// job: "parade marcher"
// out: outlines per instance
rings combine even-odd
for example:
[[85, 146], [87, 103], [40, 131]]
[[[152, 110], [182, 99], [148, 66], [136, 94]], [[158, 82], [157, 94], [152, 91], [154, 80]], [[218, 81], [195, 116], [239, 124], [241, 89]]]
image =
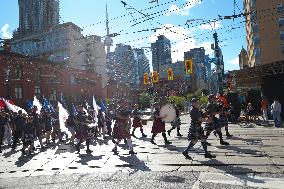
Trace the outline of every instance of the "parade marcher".
[[62, 141], [62, 138], [60, 126], [58, 107], [56, 110], [57, 111], [52, 114], [52, 132], [51, 136], [52, 138], [52, 142], [55, 143], [56, 137], [60, 140], [58, 141]]
[[118, 146], [121, 141], [122, 140], [126, 140], [129, 150], [129, 154], [136, 154], [133, 149], [133, 147], [130, 132], [128, 126], [128, 124], [130, 120], [130, 113], [127, 109], [127, 105], [125, 100], [123, 99], [121, 100], [120, 101], [120, 105], [117, 110], [116, 113], [116, 121], [113, 130], [113, 141], [115, 144], [114, 148], [111, 150], [115, 153], [113, 154], [118, 154], [117, 146]]
[[[37, 108], [35, 105], [32, 110], [32, 114], [31, 114], [33, 118], [33, 122], [36, 136], [38, 139], [40, 143], [41, 149], [45, 149], [44, 148], [42, 140], [43, 134], [44, 123], [42, 118], [40, 114], [39, 116], [37, 113]], [[42, 111], [41, 112], [42, 114]]]
[[24, 123], [24, 119], [22, 114], [22, 110], [20, 110], [19, 109], [18, 114], [15, 118], [14, 121], [13, 136], [13, 142], [12, 149], [15, 149], [19, 138], [21, 138], [22, 134], [22, 131]]
[[46, 140], [46, 144], [50, 144], [50, 138], [52, 131], [52, 122], [51, 113], [49, 112], [45, 112], [43, 115], [43, 120], [45, 128], [44, 129], [46, 133], [45, 136]]
[[175, 105], [175, 107], [174, 105], [176, 113], [176, 117], [175, 120], [170, 124], [172, 125], [171, 130], [170, 128], [167, 132], [170, 137], [170, 135], [171, 131], [175, 129], [176, 127], [177, 129], [177, 136], [180, 137], [184, 136], [180, 134], [180, 129], [181, 123], [180, 116], [180, 112], [179, 108]]
[[156, 103], [154, 104], [155, 108], [153, 115], [154, 113], [154, 119], [152, 129], [152, 134], [151, 143], [155, 145], [157, 144], [154, 142], [154, 138], [156, 137], [158, 133], [162, 133], [162, 135], [164, 139], [165, 144], [169, 144], [173, 143], [167, 140], [167, 139], [165, 127], [165, 122], [161, 120], [167, 116], [166, 114], [164, 117], [160, 117], [160, 104], [158, 103]]
[[133, 127], [132, 134], [133, 137], [136, 137], [134, 133], [136, 129], [136, 128], [140, 128], [140, 131], [142, 135], [142, 137], [147, 137], [146, 133], [145, 135], [143, 131], [143, 126], [141, 122], [142, 121], [140, 117], [141, 115], [138, 108], [139, 108], [139, 105], [137, 104], [134, 105], [134, 110], [132, 112], [133, 119], [132, 126]]
[[271, 106], [271, 114], [272, 112], [275, 127], [280, 127], [282, 126], [281, 117], [281, 105], [277, 99], [275, 98], [274, 97], [274, 101], [272, 105]]
[[5, 116], [5, 112], [0, 110], [0, 153], [2, 153], [2, 148], [1, 148], [3, 141], [4, 137], [5, 127], [4, 125], [7, 123], [5, 123], [6, 121]]
[[220, 101], [220, 105], [222, 105], [221, 110], [219, 116], [220, 114], [220, 121], [224, 123], [225, 131], [226, 131], [226, 135], [227, 137], [231, 137], [234, 136], [229, 133], [228, 124], [228, 118], [230, 106], [226, 96], [222, 93], [221, 92], [218, 98], [219, 103]]
[[12, 131], [11, 127], [13, 124], [13, 117], [12, 119], [13, 114], [11, 111], [10, 113], [6, 113], [5, 116], [5, 123], [4, 121], [5, 125], [4, 123], [5, 130], [4, 135], [4, 142], [5, 140], [7, 144], [8, 142], [9, 147], [12, 143]]
[[35, 130], [33, 120], [33, 116], [28, 116], [27, 119], [26, 123], [24, 125], [22, 134], [23, 142], [23, 146], [22, 150], [21, 150], [23, 154], [26, 154], [25, 151], [26, 148], [29, 147], [29, 154], [32, 154], [34, 147], [35, 134]]
[[104, 140], [105, 138], [105, 117], [102, 111], [101, 110], [100, 108], [98, 111], [97, 119], [98, 117], [98, 132], [101, 137], [102, 134]]
[[75, 122], [77, 126], [76, 133], [77, 142], [76, 147], [76, 149], [79, 153], [80, 151], [80, 146], [85, 140], [86, 142], [87, 149], [86, 152], [88, 153], [92, 153], [92, 151], [90, 149], [90, 141], [89, 134], [90, 128], [88, 127], [89, 121], [87, 117], [86, 112], [84, 112], [83, 107], [84, 106], [79, 106], [78, 111], [78, 113], [75, 117]]
[[203, 121], [207, 121], [206, 120], [202, 118], [202, 114], [199, 109], [199, 103], [197, 99], [193, 98], [191, 101], [192, 105], [190, 112], [191, 120], [191, 124], [189, 130], [188, 136], [188, 140], [190, 140], [190, 142], [188, 146], [182, 153], [187, 159], [191, 159], [191, 158], [188, 154], [189, 150], [199, 141], [197, 140], [201, 140], [201, 144], [205, 152], [204, 158], [215, 158], [216, 156], [211, 154], [207, 151], [207, 147], [206, 138], [204, 134], [204, 131], [201, 125]]
[[105, 115], [105, 121], [107, 129], [107, 133], [110, 137], [112, 134], [112, 120], [109, 112], [108, 111]]
[[[221, 127], [225, 126], [224, 122], [223, 122], [216, 117], [216, 115], [220, 113], [221, 108], [220, 104], [219, 107], [215, 102], [215, 96], [212, 94], [211, 93], [208, 97], [207, 112], [207, 113], [211, 119], [210, 120], [206, 125], [206, 140], [209, 136], [211, 132], [215, 130], [216, 134], [218, 134], [221, 146], [222, 145], [229, 145], [229, 143], [224, 141], [222, 135]], [[206, 142], [208, 146], [209, 145], [211, 144], [206, 141]]]

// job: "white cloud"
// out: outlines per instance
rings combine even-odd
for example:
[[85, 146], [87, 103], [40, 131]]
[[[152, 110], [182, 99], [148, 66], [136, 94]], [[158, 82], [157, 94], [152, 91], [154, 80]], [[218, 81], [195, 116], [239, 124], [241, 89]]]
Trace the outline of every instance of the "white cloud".
[[9, 26], [9, 24], [5, 24], [1, 29], [2, 36], [4, 39], [8, 39], [12, 38], [12, 36], [9, 32], [8, 30]]
[[195, 6], [202, 3], [201, 1], [197, 1], [185, 0], [188, 2], [181, 8], [180, 8], [176, 5], [175, 4], [171, 5], [170, 6], [167, 14], [165, 15], [170, 16], [172, 14], [174, 14], [184, 16], [188, 16], [189, 14], [189, 10]]
[[213, 22], [209, 24], [210, 23], [206, 24], [203, 24], [199, 26], [199, 29], [204, 30], [212, 30], [212, 28], [215, 29], [221, 28], [222, 27], [220, 21], [218, 21], [214, 23], [215, 22]]
[[238, 65], [239, 65], [239, 57], [237, 57], [233, 59], [228, 61], [229, 64]]

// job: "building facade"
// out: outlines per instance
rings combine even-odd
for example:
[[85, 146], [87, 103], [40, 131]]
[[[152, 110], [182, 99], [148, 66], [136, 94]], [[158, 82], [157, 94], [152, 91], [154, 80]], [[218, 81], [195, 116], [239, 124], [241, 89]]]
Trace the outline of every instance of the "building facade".
[[165, 37], [164, 35], [159, 35], [157, 41], [151, 44], [152, 54], [152, 59], [153, 71], [157, 71], [160, 72], [160, 67], [161, 65], [170, 64], [172, 63], [171, 54], [171, 44], [170, 40]]
[[283, 60], [284, 56], [284, 0], [273, 0], [269, 1], [257, 0], [244, 0], [244, 10], [246, 14], [246, 32], [247, 36], [246, 38], [247, 44], [248, 62], [250, 67], [258, 66], [264, 64], [268, 64], [276, 61]]
[[148, 73], [149, 76], [150, 74], [150, 66], [149, 61], [144, 52], [144, 49], [137, 48], [133, 49], [133, 50], [135, 62], [135, 79], [136, 87], [139, 88], [140, 84], [141, 80], [142, 81], [144, 74], [144, 73]]
[[15, 103], [23, 108], [27, 107], [27, 100], [33, 99], [36, 95], [40, 100], [43, 96], [55, 104], [61, 99], [61, 93], [68, 103], [81, 103], [85, 100], [91, 101], [93, 95], [99, 99], [103, 98], [102, 91], [102, 79], [101, 75], [86, 71], [70, 68], [41, 59], [28, 57], [15, 53], [0, 51], [0, 65], [1, 63], [0, 72], [0, 96], [6, 98], [12, 98]]
[[18, 0], [19, 10], [19, 27], [14, 33], [14, 38], [20, 38], [24, 37], [45, 31], [59, 24], [59, 4], [60, 4], [59, 0]]
[[239, 65], [240, 69], [245, 69], [249, 67], [248, 60], [248, 55], [246, 50], [242, 47], [242, 48], [239, 55]]

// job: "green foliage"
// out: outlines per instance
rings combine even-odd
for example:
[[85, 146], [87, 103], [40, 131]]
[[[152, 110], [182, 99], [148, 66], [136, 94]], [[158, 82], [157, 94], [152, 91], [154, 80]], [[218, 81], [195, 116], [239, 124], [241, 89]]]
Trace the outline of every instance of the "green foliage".
[[169, 96], [167, 99], [168, 101], [173, 103], [177, 105], [178, 107], [182, 109], [184, 107], [186, 100], [186, 98], [185, 97], [175, 96]]
[[197, 90], [195, 93], [191, 94], [191, 93], [186, 95], [186, 99], [189, 100], [193, 99], [191, 98], [196, 98], [200, 101], [200, 105], [203, 106], [204, 106], [208, 103], [208, 99], [206, 95], [205, 96], [201, 90]]
[[149, 108], [150, 106], [151, 96], [146, 93], [141, 93], [139, 97], [139, 103], [141, 106], [141, 108]]

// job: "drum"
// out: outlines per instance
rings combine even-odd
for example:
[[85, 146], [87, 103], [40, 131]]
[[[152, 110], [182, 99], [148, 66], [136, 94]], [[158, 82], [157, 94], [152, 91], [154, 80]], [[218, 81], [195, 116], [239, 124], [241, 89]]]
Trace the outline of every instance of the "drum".
[[173, 105], [171, 104], [167, 104], [163, 106], [162, 106], [160, 110], [160, 117], [165, 117], [163, 116], [167, 115], [166, 117], [162, 119], [162, 121], [167, 122], [173, 122], [175, 120], [176, 116], [176, 111]]

